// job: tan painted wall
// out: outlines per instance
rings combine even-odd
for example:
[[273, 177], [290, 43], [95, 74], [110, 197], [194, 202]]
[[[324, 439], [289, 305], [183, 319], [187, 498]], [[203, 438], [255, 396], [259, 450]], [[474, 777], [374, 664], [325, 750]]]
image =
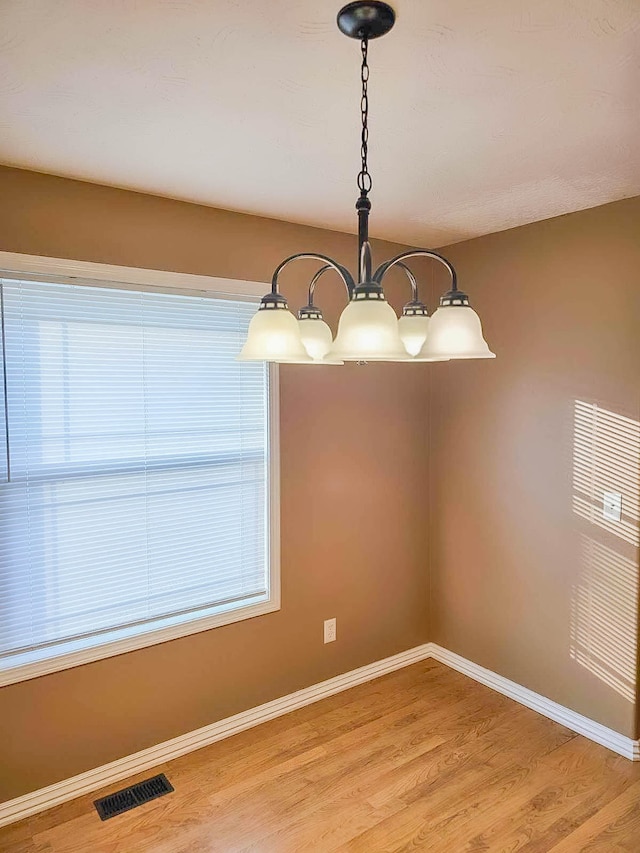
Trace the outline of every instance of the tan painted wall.
[[[494, 362], [449, 363], [432, 372], [431, 612], [434, 641], [629, 736], [635, 732], [634, 708], [638, 564], [638, 489], [640, 398], [640, 197], [458, 244], [447, 250], [483, 319], [486, 336], [498, 357]], [[603, 488], [623, 493], [624, 524], [604, 526], [599, 512]]]
[[[0, 689], [0, 801], [60, 780], [260, 703], [427, 641], [426, 519], [428, 366], [351, 365], [340, 368], [281, 368], [282, 611]], [[275, 265], [287, 255], [304, 250], [325, 252], [353, 266], [355, 237], [26, 172], [0, 168], [0, 250], [256, 280], [269, 280]], [[338, 642], [322, 644], [322, 619], [334, 616], [338, 619]], [[326, 286], [333, 315], [343, 297], [337, 284]], [[378, 260], [400, 249], [396, 246], [377, 244]], [[302, 276], [292, 305], [303, 305]], [[289, 295], [296, 275], [287, 275]], [[397, 306], [410, 297], [402, 290]]]

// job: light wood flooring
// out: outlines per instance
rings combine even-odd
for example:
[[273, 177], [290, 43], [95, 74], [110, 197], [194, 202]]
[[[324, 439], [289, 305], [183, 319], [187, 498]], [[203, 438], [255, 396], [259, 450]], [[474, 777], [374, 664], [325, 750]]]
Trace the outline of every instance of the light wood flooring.
[[[576, 853], [640, 852], [640, 765], [618, 756], [430, 659], [327, 699], [95, 793], [0, 830], [0, 850], [4, 853], [197, 853], [244, 851], [259, 853], [422, 851], [456, 853], [488, 851]], [[155, 773], [165, 771], [176, 792], [102, 823], [91, 801]]]

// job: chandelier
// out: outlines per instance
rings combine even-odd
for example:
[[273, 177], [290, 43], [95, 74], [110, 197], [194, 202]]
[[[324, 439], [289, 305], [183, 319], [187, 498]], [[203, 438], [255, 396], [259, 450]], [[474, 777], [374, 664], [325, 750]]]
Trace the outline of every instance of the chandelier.
[[[388, 33], [395, 23], [395, 11], [384, 2], [365, 0], [348, 4], [338, 13], [337, 24], [342, 33], [360, 41], [362, 57], [361, 68], [361, 169], [356, 180], [360, 194], [356, 204], [358, 223], [358, 283], [346, 267], [323, 254], [301, 253], [290, 256], [279, 264], [272, 277], [271, 292], [262, 298], [259, 309], [250, 322], [246, 341], [239, 356], [240, 360], [292, 363], [341, 364], [346, 361], [412, 361], [423, 362], [495, 357], [484, 340], [479, 317], [469, 304], [468, 296], [458, 288], [456, 270], [443, 255], [428, 249], [408, 250], [381, 264], [374, 273], [368, 231], [372, 182], [368, 167], [368, 53], [369, 41]], [[440, 305], [431, 318], [419, 295], [417, 280], [405, 261], [420, 257], [429, 258], [443, 265], [450, 276], [450, 289], [440, 298]], [[290, 312], [286, 298], [279, 292], [278, 281], [281, 272], [291, 263], [303, 259], [312, 259], [322, 264], [309, 283], [307, 304], [299, 310], [297, 318]], [[316, 286], [321, 277], [331, 271], [338, 274], [345, 287], [349, 302], [341, 314], [335, 341], [315, 300]], [[407, 277], [411, 290], [411, 299], [404, 307], [400, 319], [386, 300], [383, 291], [384, 276], [394, 267], [399, 267]]]

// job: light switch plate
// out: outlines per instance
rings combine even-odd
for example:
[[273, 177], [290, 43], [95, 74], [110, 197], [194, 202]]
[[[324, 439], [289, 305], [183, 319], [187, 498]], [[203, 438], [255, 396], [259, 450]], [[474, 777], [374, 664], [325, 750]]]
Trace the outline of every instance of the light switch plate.
[[603, 507], [602, 514], [604, 519], [616, 522], [621, 522], [622, 506], [622, 496], [620, 493], [608, 492], [604, 492], [603, 497]]

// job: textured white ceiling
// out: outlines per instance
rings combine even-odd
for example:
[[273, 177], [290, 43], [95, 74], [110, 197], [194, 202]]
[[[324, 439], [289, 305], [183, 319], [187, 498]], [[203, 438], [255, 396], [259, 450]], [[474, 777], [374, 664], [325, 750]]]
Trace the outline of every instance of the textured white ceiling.
[[[335, 28], [337, 0], [5, 0], [0, 3], [0, 161], [11, 165], [289, 220], [354, 231], [355, 176], [359, 167], [359, 47]], [[374, 179], [372, 233], [414, 245], [441, 245], [640, 193], [640, 0], [396, 0], [398, 19], [393, 33], [371, 44], [371, 129], [370, 166]]]

